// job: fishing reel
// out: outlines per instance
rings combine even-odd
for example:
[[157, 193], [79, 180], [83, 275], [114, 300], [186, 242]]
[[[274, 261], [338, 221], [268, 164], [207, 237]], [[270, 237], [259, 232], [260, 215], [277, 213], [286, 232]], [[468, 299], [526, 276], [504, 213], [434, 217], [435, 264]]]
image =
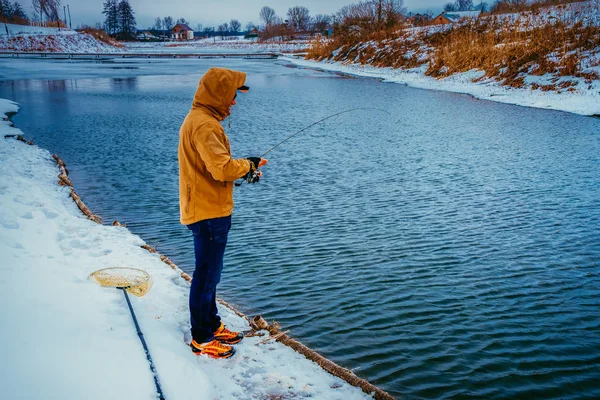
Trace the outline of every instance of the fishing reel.
[[264, 175], [261, 173], [263, 172], [258, 169], [254, 169], [253, 171], [244, 176], [240, 182], [235, 182], [235, 186], [238, 187], [242, 185], [245, 181], [247, 184], [251, 184], [259, 182], [260, 178]]
[[258, 170], [260, 169], [256, 169], [251, 173], [249, 173], [245, 179], [248, 184], [251, 184], [259, 182], [260, 178], [263, 176], [262, 171]]

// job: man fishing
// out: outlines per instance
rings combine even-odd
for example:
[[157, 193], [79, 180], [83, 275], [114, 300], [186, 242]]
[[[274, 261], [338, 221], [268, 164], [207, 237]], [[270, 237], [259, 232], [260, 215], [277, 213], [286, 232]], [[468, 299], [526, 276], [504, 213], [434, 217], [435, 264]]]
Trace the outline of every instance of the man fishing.
[[210, 68], [201, 79], [195, 95], [192, 108], [181, 126], [178, 150], [181, 223], [187, 226], [194, 236], [195, 266], [189, 301], [192, 339], [191, 350], [198, 355], [205, 355], [215, 358], [229, 358], [236, 352], [231, 345], [239, 343], [244, 334], [228, 330], [219, 317], [216, 302], [216, 287], [220, 281], [224, 255], [233, 209], [233, 188], [235, 180], [243, 178], [250, 184], [258, 180], [257, 168], [266, 164], [266, 160], [256, 157], [241, 159], [232, 159], [229, 141], [220, 122], [229, 116], [238, 91], [247, 92], [249, 88], [245, 85], [246, 73], [220, 68]]

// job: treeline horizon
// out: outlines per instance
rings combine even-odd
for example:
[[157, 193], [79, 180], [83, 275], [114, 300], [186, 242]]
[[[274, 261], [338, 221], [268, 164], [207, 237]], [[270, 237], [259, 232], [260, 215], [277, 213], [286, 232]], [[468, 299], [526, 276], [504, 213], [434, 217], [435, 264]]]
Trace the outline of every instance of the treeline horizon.
[[[94, 29], [103, 31], [113, 38], [124, 40], [132, 39], [139, 30], [147, 30], [167, 35], [176, 24], [187, 24], [195, 32], [207, 37], [235, 35], [258, 30], [260, 40], [276, 39], [287, 40], [299, 35], [327, 34], [344, 35], [349, 33], [367, 35], [374, 32], [394, 30], [403, 28], [406, 22], [416, 15], [425, 16], [415, 24], [426, 25], [434, 16], [432, 11], [415, 14], [407, 10], [403, 0], [363, 0], [344, 6], [332, 14], [321, 14], [311, 15], [308, 8], [300, 5], [289, 8], [284, 18], [278, 15], [273, 8], [264, 5], [259, 13], [260, 26], [249, 21], [242, 32], [242, 23], [236, 17], [216, 26], [204, 26], [199, 23], [193, 28], [188, 20], [182, 17], [175, 20], [170, 16], [155, 18], [154, 24], [146, 29], [138, 29], [135, 18], [135, 13], [128, 0], [106, 0], [103, 4], [104, 21], [95, 25]], [[67, 15], [63, 21], [60, 16], [61, 0], [32, 0], [34, 15], [30, 18], [17, 1], [0, 0], [0, 22], [60, 27], [67, 26]], [[495, 0], [491, 3], [474, 0], [457, 0], [444, 4], [444, 12], [469, 11], [480, 11], [485, 14], [521, 12], [559, 4], [581, 2], [587, 0]], [[86, 25], [80, 25], [79, 29], [91, 28]]]

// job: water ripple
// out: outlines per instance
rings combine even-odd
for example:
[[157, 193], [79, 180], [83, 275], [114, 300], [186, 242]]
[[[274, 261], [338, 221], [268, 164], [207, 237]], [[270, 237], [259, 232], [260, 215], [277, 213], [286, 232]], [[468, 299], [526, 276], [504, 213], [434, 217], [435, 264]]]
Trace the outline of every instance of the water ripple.
[[[277, 67], [247, 63], [253, 93], [241, 98], [228, 131], [236, 155], [257, 155], [289, 134], [334, 111], [368, 104], [393, 111], [394, 117], [359, 113], [323, 123], [271, 153], [263, 182], [235, 190], [236, 207], [220, 295], [249, 314], [261, 313], [268, 319], [277, 321], [306, 344], [398, 396], [433, 399], [462, 398], [600, 398], [600, 137], [600, 120], [561, 113], [476, 101], [466, 96], [414, 89], [362, 79], [340, 79], [313, 71], [278, 72]], [[37, 132], [36, 142], [62, 156], [69, 164], [75, 185], [89, 207], [110, 221], [117, 219], [191, 273], [193, 260], [190, 234], [178, 221], [177, 132], [197, 83], [197, 76], [155, 77], [137, 78], [129, 88], [111, 86], [109, 80], [78, 81], [65, 101], [53, 101], [60, 93], [24, 86], [13, 99], [27, 105], [14, 121], [26, 132]]]

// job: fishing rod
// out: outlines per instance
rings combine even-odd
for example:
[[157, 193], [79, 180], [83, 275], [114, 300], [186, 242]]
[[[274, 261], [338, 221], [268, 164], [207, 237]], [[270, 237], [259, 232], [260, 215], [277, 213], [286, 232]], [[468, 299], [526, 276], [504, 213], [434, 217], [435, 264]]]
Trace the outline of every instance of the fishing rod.
[[360, 107], [343, 111], [330, 115], [317, 121], [295, 133], [289, 136], [277, 144], [272, 147], [259, 157], [262, 158], [273, 150], [286, 142], [299, 134], [320, 123], [326, 120], [337, 116], [342, 114], [351, 112], [359, 110], [373, 110], [383, 112], [389, 114], [391, 114], [387, 111], [382, 109], [366, 107]]
[[[259, 157], [262, 158], [269, 153], [289, 140], [312, 127], [329, 119], [343, 114], [355, 111], [362, 110], [369, 110], [382, 112], [391, 115], [388, 111], [382, 109], [369, 107], [360, 107], [346, 110], [330, 115], [319, 120], [307, 126], [287, 137], [269, 149]], [[234, 185], [239, 186], [244, 182], [252, 183], [257, 181], [262, 175], [261, 171], [257, 168], [254, 172], [241, 182]]]

